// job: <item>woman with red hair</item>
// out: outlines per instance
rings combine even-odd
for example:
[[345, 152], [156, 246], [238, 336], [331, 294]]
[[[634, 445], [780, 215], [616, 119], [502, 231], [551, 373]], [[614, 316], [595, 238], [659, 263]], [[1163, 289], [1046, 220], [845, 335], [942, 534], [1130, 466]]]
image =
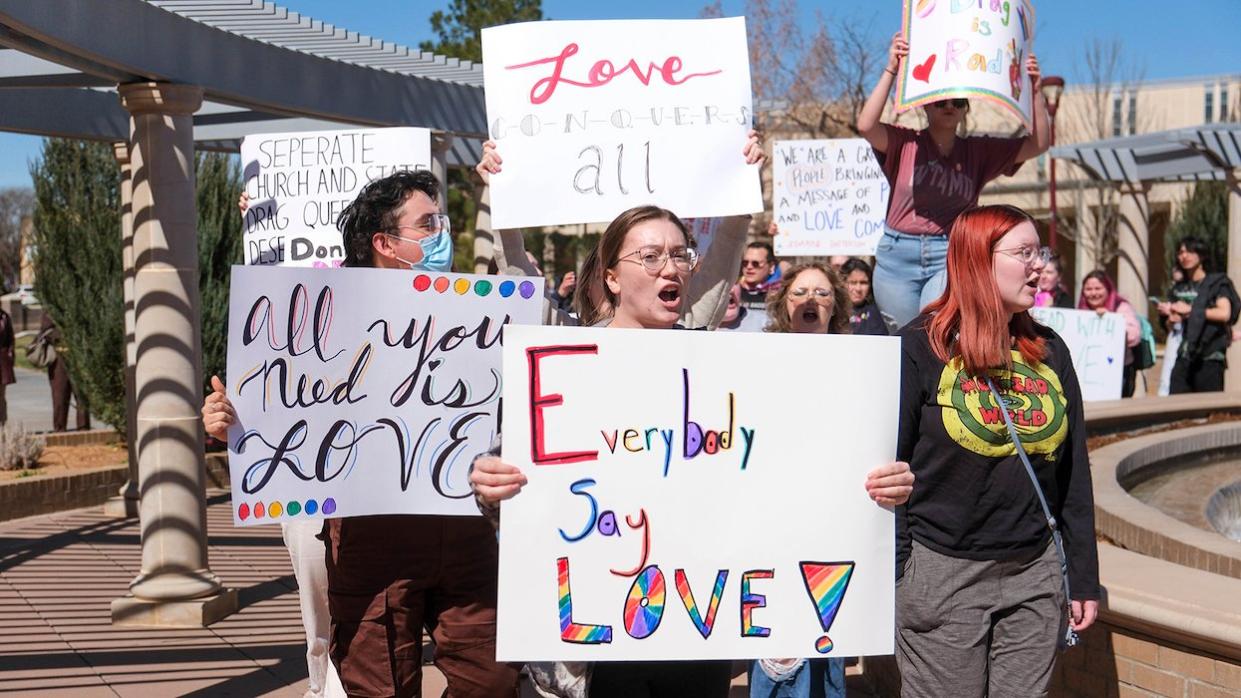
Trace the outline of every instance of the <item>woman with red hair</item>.
[[1046, 695], [1058, 643], [1091, 625], [1097, 614], [1099, 590], [1091, 487], [1081, 395], [1067, 346], [1055, 332], [1035, 322], [1029, 314], [1047, 256], [1029, 214], [1010, 206], [988, 206], [965, 211], [952, 226], [947, 253], [947, 285], [944, 294], [902, 330], [902, 392], [897, 459], [909, 462], [916, 478], [908, 504], [898, 509], [897, 655], [905, 696]]
[[1124, 319], [1126, 342], [1122, 378], [1122, 398], [1132, 397], [1135, 390], [1136, 378], [1135, 347], [1140, 343], [1141, 329], [1136, 312], [1132, 305], [1116, 291], [1115, 285], [1107, 273], [1101, 270], [1095, 270], [1086, 275], [1083, 280], [1082, 290], [1077, 307], [1083, 310], [1093, 310], [1102, 315], [1107, 312], [1118, 313]]

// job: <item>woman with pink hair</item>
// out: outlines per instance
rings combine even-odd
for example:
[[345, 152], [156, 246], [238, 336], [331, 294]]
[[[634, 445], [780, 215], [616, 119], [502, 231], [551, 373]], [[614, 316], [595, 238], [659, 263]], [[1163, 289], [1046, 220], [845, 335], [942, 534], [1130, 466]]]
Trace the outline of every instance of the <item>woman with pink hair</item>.
[[1085, 276], [1077, 308], [1085, 310], [1094, 310], [1101, 315], [1107, 312], [1119, 313], [1125, 320], [1126, 345], [1123, 372], [1122, 397], [1131, 397], [1135, 391], [1136, 369], [1134, 349], [1140, 341], [1141, 329], [1134, 307], [1116, 291], [1115, 285], [1106, 272], [1102, 270], [1095, 270]]

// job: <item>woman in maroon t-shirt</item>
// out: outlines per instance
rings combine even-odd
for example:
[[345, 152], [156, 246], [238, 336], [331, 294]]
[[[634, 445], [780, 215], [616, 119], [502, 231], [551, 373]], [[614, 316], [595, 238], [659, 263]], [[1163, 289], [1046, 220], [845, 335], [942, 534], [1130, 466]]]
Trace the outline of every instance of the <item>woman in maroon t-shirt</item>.
[[1040, 69], [1033, 53], [1025, 62], [1034, 96], [1034, 130], [1024, 138], [957, 135], [969, 109], [969, 101], [963, 98], [941, 100], [924, 107], [928, 126], [918, 131], [879, 122], [895, 76], [908, 55], [908, 44], [900, 32], [893, 36], [887, 66], [859, 114], [858, 127], [862, 136], [871, 144], [891, 186], [884, 236], [877, 247], [873, 290], [880, 308], [902, 326], [916, 316], [920, 309], [943, 292], [948, 231], [959, 213], [976, 205], [982, 186], [1002, 174], [1013, 175], [1021, 163], [1045, 152], [1048, 147], [1047, 111], [1039, 89]]

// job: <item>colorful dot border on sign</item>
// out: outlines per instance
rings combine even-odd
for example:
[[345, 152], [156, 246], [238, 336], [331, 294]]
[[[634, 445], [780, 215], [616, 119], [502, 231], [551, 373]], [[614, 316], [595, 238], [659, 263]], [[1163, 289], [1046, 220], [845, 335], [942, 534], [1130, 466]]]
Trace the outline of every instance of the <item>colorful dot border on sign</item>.
[[494, 291], [504, 298], [509, 298], [518, 292], [522, 298], [529, 299], [534, 295], [537, 289], [535, 283], [529, 280], [517, 282], [508, 279], [497, 284], [490, 279], [477, 279], [472, 282], [465, 278], [450, 279], [449, 277], [441, 276], [433, 278], [426, 274], [417, 274], [410, 285], [417, 292], [421, 293], [433, 290], [441, 294], [452, 292], [458, 295], [467, 295], [472, 289], [475, 296], [487, 297]]
[[267, 503], [260, 501], [252, 504], [244, 502], [238, 505], [236, 515], [240, 521], [246, 521], [251, 518], [256, 520], [264, 518], [275, 519], [297, 516], [303, 513], [308, 516], [312, 516], [321, 511], [327, 517], [337, 512], [338, 505], [333, 497], [327, 497], [321, 503], [314, 499], [309, 499], [304, 502], [293, 500], [282, 502], [278, 500]]

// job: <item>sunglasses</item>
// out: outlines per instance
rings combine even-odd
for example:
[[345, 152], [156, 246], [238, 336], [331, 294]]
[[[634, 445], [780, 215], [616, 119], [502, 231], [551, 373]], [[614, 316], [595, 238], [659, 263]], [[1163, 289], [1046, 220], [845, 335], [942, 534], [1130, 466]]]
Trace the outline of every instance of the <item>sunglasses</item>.
[[955, 108], [960, 109], [965, 109], [968, 105], [968, 99], [964, 98], [953, 98], [955, 99], [935, 101], [931, 105], [940, 108], [945, 108], [950, 105]]

